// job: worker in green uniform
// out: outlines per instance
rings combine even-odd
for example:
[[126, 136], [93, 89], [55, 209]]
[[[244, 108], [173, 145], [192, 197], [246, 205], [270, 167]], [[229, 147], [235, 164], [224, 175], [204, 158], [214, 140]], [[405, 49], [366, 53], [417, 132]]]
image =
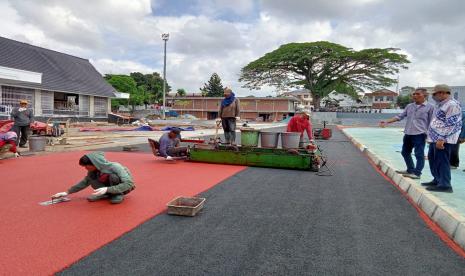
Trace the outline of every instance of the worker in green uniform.
[[86, 199], [91, 202], [107, 198], [108, 198], [112, 204], [120, 204], [124, 199], [124, 195], [132, 191], [135, 187], [132, 176], [127, 168], [118, 163], [109, 161], [105, 159], [103, 152], [94, 152], [82, 156], [79, 161], [79, 165], [85, 168], [88, 172], [86, 177], [78, 183], [70, 188], [67, 192], [61, 192], [52, 196], [52, 198], [58, 198], [67, 196], [68, 194], [75, 193], [91, 185], [95, 192]]

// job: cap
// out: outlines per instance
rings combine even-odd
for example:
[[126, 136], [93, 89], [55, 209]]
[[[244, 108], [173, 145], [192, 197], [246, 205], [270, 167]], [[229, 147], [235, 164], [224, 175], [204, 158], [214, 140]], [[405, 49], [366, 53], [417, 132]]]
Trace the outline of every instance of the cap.
[[444, 84], [439, 84], [435, 86], [434, 85], [433, 91], [433, 95], [438, 92], [446, 92], [450, 94], [451, 89], [450, 88], [448, 85]]
[[311, 116], [311, 113], [308, 111], [303, 111], [300, 113], [304, 114], [309, 117]]

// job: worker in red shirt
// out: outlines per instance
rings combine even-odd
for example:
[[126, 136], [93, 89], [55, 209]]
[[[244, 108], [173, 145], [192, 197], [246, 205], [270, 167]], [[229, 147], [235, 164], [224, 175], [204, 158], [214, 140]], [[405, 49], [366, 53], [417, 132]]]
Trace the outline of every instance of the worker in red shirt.
[[306, 131], [308, 136], [309, 140], [313, 140], [312, 127], [310, 119], [310, 114], [307, 112], [303, 112], [299, 115], [297, 115], [291, 118], [291, 119], [288, 123], [286, 132], [297, 132], [301, 133], [300, 142], [301, 146], [303, 143], [304, 131]]

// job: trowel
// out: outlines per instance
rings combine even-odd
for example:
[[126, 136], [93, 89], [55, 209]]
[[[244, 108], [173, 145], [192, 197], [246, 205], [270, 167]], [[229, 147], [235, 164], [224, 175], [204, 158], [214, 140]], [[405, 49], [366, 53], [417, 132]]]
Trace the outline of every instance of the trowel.
[[46, 206], [59, 203], [66, 202], [70, 201], [71, 199], [67, 197], [61, 197], [57, 198], [52, 198], [52, 199], [48, 201], [40, 202], [39, 205]]

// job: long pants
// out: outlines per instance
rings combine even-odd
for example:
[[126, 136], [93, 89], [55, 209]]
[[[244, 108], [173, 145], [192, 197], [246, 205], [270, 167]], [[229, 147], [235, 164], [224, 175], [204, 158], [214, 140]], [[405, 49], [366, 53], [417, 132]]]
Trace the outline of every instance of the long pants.
[[186, 156], [187, 154], [187, 147], [174, 147], [167, 149], [167, 155], [170, 156], [175, 157]]
[[447, 188], [451, 187], [451, 179], [450, 160], [450, 156], [452, 144], [444, 143], [444, 149], [436, 149], [436, 143], [431, 143], [429, 146], [428, 156], [430, 169], [432, 174], [434, 178], [432, 182], [436, 183], [437, 187]]
[[28, 138], [29, 133], [30, 131], [30, 127], [28, 126], [20, 126], [14, 125], [13, 128], [17, 135], [17, 139], [16, 144], [20, 146], [21, 147], [26, 145]]
[[[402, 149], [401, 153], [403, 157], [407, 167], [407, 172], [415, 175], [420, 176], [425, 164], [424, 157], [424, 152], [426, 141], [426, 134], [420, 134], [416, 135], [404, 135]], [[416, 167], [413, 161], [411, 154], [413, 149], [416, 159]]]
[[233, 118], [222, 118], [222, 127], [224, 131], [225, 141], [227, 143], [231, 143], [235, 144], [236, 140], [236, 132], [235, 134], [236, 126], [236, 118], [232, 117]]
[[[106, 187], [115, 186], [121, 183], [121, 181], [118, 175], [114, 174], [108, 174], [108, 178], [107, 181], [103, 182], [98, 178], [102, 175], [100, 174], [94, 173], [96, 174], [88, 174], [89, 182], [92, 188], [95, 189]], [[123, 195], [127, 194], [133, 190], [131, 189], [132, 190], [128, 190], [121, 193]]]
[[452, 144], [451, 150], [450, 161], [450, 165], [455, 167], [459, 167], [459, 156], [460, 144], [458, 143], [456, 144]]

